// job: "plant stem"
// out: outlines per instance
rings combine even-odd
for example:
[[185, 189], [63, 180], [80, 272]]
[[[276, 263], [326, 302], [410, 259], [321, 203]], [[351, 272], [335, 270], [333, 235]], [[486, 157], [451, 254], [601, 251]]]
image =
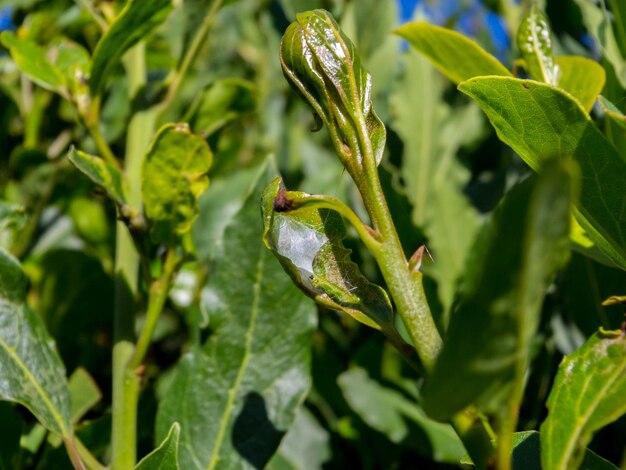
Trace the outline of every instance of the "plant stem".
[[450, 422], [463, 443], [476, 468], [480, 469], [491, 468], [493, 461], [492, 462], [493, 447], [490, 437], [485, 427], [473, 414], [473, 407], [468, 409], [454, 416]]
[[174, 249], [170, 248], [167, 252], [163, 267], [161, 276], [151, 283], [146, 318], [133, 355], [128, 365], [129, 369], [133, 370], [141, 365], [150, 344], [156, 324], [161, 313], [174, 275], [176, 271], [177, 261], [177, 257]]
[[[113, 470], [126, 470], [134, 467], [136, 460], [136, 413], [139, 390], [139, 377], [127, 367], [133, 353], [135, 301], [137, 296], [139, 257], [126, 226], [120, 222], [117, 226], [116, 243], [116, 293], [114, 319], [113, 380], [112, 466]], [[129, 122], [126, 150], [125, 168], [129, 203], [132, 207], [141, 208], [141, 168], [144, 156], [154, 130], [156, 118], [153, 109], [135, 113]], [[145, 44], [141, 42], [127, 52], [125, 60], [129, 82], [130, 100], [146, 81]]]
[[173, 102], [185, 77], [198, 54], [207, 37], [215, 17], [224, 0], [214, 0], [209, 11], [205, 17], [198, 31], [195, 35], [190, 46], [187, 50], [178, 68], [172, 72], [167, 81], [168, 85], [166, 96], [159, 106], [159, 114], [165, 113]]
[[358, 178], [356, 181], [373, 224], [380, 235], [380, 246], [372, 252], [380, 268], [398, 312], [408, 330], [419, 357], [426, 370], [430, 372], [442, 346], [442, 340], [431, 313], [423, 288], [421, 273], [411, 273], [390, 213], [380, 182], [375, 161], [368, 138], [364, 134], [360, 135], [364, 157], [363, 161], [366, 173], [364, 178]]
[[87, 11], [88, 11], [103, 32], [107, 30], [109, 26], [105, 19], [101, 16], [93, 5], [89, 0], [76, 0], [77, 3]]
[[64, 443], [66, 447], [67, 452], [73, 467], [77, 470], [87, 470], [81, 458], [77, 449], [75, 439], [73, 435], [64, 438]]
[[106, 467], [100, 463], [78, 438], [74, 437], [75, 444], [76, 450], [84, 463], [88, 470], [106, 470]]

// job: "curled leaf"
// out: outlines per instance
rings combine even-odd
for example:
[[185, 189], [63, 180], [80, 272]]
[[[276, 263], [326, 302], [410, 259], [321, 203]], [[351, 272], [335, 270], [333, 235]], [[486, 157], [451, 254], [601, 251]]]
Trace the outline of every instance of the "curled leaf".
[[264, 242], [279, 260], [296, 285], [317, 302], [331, 309], [346, 313], [362, 323], [377, 329], [387, 330], [393, 327], [393, 311], [387, 294], [381, 287], [368, 281], [350, 259], [350, 250], [343, 245], [342, 240], [345, 235], [345, 227], [341, 216], [333, 210], [302, 207], [291, 211], [292, 198], [304, 199], [309, 195], [299, 192], [287, 192], [283, 186], [281, 178], [276, 178], [264, 191], [262, 204], [264, 225]]
[[286, 31], [281, 42], [280, 57], [284, 73], [291, 84], [306, 100], [313, 108], [315, 113], [328, 128], [335, 147], [344, 164], [351, 173], [357, 172], [363, 164], [363, 159], [367, 146], [370, 146], [377, 165], [381, 160], [386, 138], [386, 132], [384, 126], [376, 114], [372, 105], [371, 77], [363, 67], [354, 45], [351, 41], [341, 30], [330, 14], [324, 10], [314, 10], [296, 15], [296, 21], [291, 24]]
[[198, 198], [207, 189], [209, 182], [207, 174], [212, 161], [212, 154], [205, 140], [201, 136], [191, 133], [187, 125], [175, 124], [167, 124], [160, 129], [153, 141], [144, 160], [142, 180], [142, 195], [146, 214], [152, 225], [152, 238], [155, 243], [175, 244], [179, 238], [190, 230], [193, 222], [199, 214]]

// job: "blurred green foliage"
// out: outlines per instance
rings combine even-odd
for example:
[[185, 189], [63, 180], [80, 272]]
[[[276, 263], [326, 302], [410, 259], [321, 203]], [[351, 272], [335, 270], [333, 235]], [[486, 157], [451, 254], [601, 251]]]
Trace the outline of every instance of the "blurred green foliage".
[[[138, 468], [150, 468], [156, 458], [171, 459], [171, 446], [205, 438], [226, 453], [243, 455], [231, 465], [261, 468], [281, 442], [266, 469], [455, 469], [465, 450], [450, 426], [430, 419], [421, 408], [421, 380], [383, 336], [344, 315], [318, 306], [318, 326], [313, 330], [312, 308], [292, 287], [269, 254], [261, 254], [260, 185], [280, 173], [289, 189], [338, 197], [366, 219], [364, 204], [336, 154], [327, 131], [311, 132], [317, 125], [308, 107], [293, 93], [283, 76], [278, 55], [281, 36], [298, 11], [327, 8], [353, 42], [373, 80], [373, 103], [387, 130], [387, 145], [380, 169], [383, 186], [407, 259], [423, 243], [431, 252], [422, 259], [426, 293], [439, 329], [445, 331], [456, 310], [465, 272], [481, 271], [472, 263], [475, 238], [502, 198], [531, 174], [524, 151], [503, 146], [476, 102], [461, 93], [425, 58], [392, 32], [400, 26], [400, 4], [390, 0], [247, 0], [224, 2], [177, 96], [161, 113], [157, 123], [184, 122], [207, 143], [212, 153], [209, 190], [191, 193], [191, 234], [184, 239], [185, 258], [156, 327], [145, 365], [138, 411], [138, 457], [144, 457], [161, 444], [162, 454], [151, 454]], [[102, 463], [110, 460], [111, 399], [116, 206], [103, 189], [84, 177], [70, 162], [101, 154], [81, 108], [87, 88], [101, 96], [99, 128], [114, 155], [124, 156], [131, 117], [163, 99], [165, 79], [181, 62], [212, 0], [180, 0], [125, 44], [146, 38], [147, 84], [129, 101], [129, 82], [124, 66], [114, 58], [120, 44], [96, 46], [102, 32], [85, 5], [112, 13], [125, 2], [50, 0], [0, 0], [13, 22], [14, 33], [4, 33], [0, 53], [0, 247], [19, 259], [30, 286], [18, 303], [39, 314], [69, 375], [88, 373], [74, 388], [84, 404], [74, 432]], [[547, 397], [561, 359], [578, 348], [599, 329], [615, 330], [624, 322], [624, 305], [602, 305], [607, 296], [625, 294], [626, 273], [581, 235], [568, 264], [551, 281], [536, 315], [537, 333], [528, 339], [531, 356], [517, 430], [536, 430], [545, 418]], [[607, 15], [591, 0], [548, 0], [543, 4], [554, 33], [552, 49], [556, 55], [578, 55], [600, 62], [607, 73], [601, 106], [585, 106], [598, 126], [597, 139], [584, 150], [594, 156], [603, 145], [626, 161], [625, 25], [626, 15], [619, 0], [606, 2], [615, 13], [609, 39], [605, 38]], [[241, 272], [242, 266], [259, 267], [250, 261], [269, 263], [255, 272], [267, 277], [268, 299], [258, 337], [269, 343], [274, 336], [298, 337], [298, 344], [267, 353], [262, 343], [243, 382], [259, 389], [274, 386], [265, 380], [288, 381], [270, 399], [249, 393], [241, 406], [253, 410], [251, 422], [223, 417], [233, 435], [260, 428], [272, 452], [239, 445], [229, 433], [222, 448], [206, 435], [172, 425], [175, 408], [186, 406], [176, 392], [188, 386], [194, 391], [189, 401], [200, 407], [206, 399], [219, 409], [231, 382], [214, 383], [211, 377], [232, 374], [225, 358], [239, 360], [247, 326], [231, 320], [232, 312], [245, 312], [250, 272]], [[73, 468], [61, 445], [21, 407], [0, 402], [0, 469]], [[597, 433], [588, 447], [617, 466], [626, 462], [626, 420], [623, 416]], [[355, 230], [347, 229], [343, 242], [362, 272], [375, 284], [385, 284], [372, 256], [360, 243]], [[523, 5], [511, 0], [484, 1], [486, 11], [499, 14], [510, 38], [515, 36]], [[151, 261], [141, 269], [158, 277], [162, 247], [147, 242], [142, 246]], [[448, 17], [445, 26], [458, 27], [474, 2], [459, 2], [459, 14]], [[412, 18], [427, 21], [439, 2], [424, 1]], [[107, 72], [87, 80], [86, 52], [102, 56], [91, 65]], [[489, 52], [501, 54], [487, 35], [473, 38]], [[293, 364], [293, 391], [287, 374], [270, 375], [277, 363], [290, 370]], [[507, 71], [520, 54], [514, 44], [505, 52]], [[610, 201], [623, 209], [625, 197], [619, 194]], [[21, 55], [39, 67], [19, 66]], [[72, 56], [74, 67], [65, 67], [63, 57]], [[140, 294], [148, 294], [148, 282], [140, 283]], [[139, 331], [145, 316], [140, 314], [135, 328]], [[65, 158], [70, 145], [80, 150]], [[622, 222], [608, 229], [622, 233]], [[498, 255], [496, 242], [486, 247]], [[279, 318], [297, 310], [298, 317]], [[506, 269], [507, 259], [495, 260]], [[283, 412], [282, 396], [290, 408]]]

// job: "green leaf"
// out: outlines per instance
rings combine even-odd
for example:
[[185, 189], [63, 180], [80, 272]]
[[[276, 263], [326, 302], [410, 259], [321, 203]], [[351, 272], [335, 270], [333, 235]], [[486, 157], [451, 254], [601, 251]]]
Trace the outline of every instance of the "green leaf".
[[595, 334], [578, 350], [564, 359], [560, 366], [547, 402], [548, 416], [541, 426], [542, 465], [546, 469], [577, 468], [583, 457], [584, 448], [590, 441], [593, 433], [622, 416], [626, 411], [626, 338], [622, 330], [605, 332], [601, 331]]
[[330, 438], [329, 433], [318, 421], [310, 411], [303, 407], [298, 410], [293, 424], [281, 444], [277, 452], [269, 463], [267, 469], [272, 470], [318, 470], [322, 468], [324, 463], [331, 458]]
[[611, 18], [605, 8], [605, 7], [586, 0], [575, 0], [582, 13], [582, 20], [594, 40], [600, 47], [603, 55], [613, 67], [617, 78], [623, 88], [626, 88], [626, 58], [624, 58], [612, 27]]
[[205, 343], [184, 355], [177, 367], [171, 385], [159, 407], [157, 418], [157, 436], [164, 436], [173, 421], [179, 421], [182, 429], [179, 453], [180, 467], [186, 469], [245, 468], [250, 467], [263, 468], [278, 446], [282, 437], [293, 421], [296, 410], [310, 387], [310, 337], [315, 324], [315, 310], [313, 304], [296, 289], [261, 240], [263, 229], [259, 215], [258, 203], [263, 189], [274, 170], [269, 168], [261, 173], [240, 211], [225, 230], [224, 244], [212, 264], [213, 270], [203, 294], [205, 308], [209, 311], [211, 334]]
[[244, 115], [252, 113], [256, 107], [255, 86], [250, 82], [235, 78], [230, 78], [217, 81], [206, 87], [194, 108], [192, 116], [189, 122], [192, 129], [197, 133], [201, 133], [208, 137], [232, 121]]
[[601, 65], [594, 61], [583, 57], [571, 56], [559, 56], [554, 58], [559, 70], [558, 79], [558, 87], [567, 91], [578, 99], [588, 113], [591, 109], [596, 99], [604, 87], [606, 76], [605, 72]]
[[361, 273], [358, 267], [350, 258], [350, 250], [344, 247], [342, 240], [345, 236], [345, 226], [339, 213], [328, 209], [304, 208], [287, 212], [277, 212], [275, 205], [276, 197], [282, 197], [304, 199], [309, 195], [299, 192], [286, 192], [281, 179], [277, 178], [264, 190], [262, 204], [264, 228], [264, 239], [267, 246], [278, 259], [297, 286], [310, 297], [326, 307], [342, 312], [371, 327], [385, 330], [393, 327], [393, 312], [389, 298], [382, 288], [368, 281]]
[[24, 208], [18, 205], [9, 203], [4, 201], [0, 201], [0, 248], [10, 249], [18, 234], [26, 224], [27, 216]]
[[43, 87], [52, 91], [60, 92], [64, 85], [64, 78], [61, 71], [56, 67], [47, 59], [45, 51], [34, 42], [28, 39], [21, 39], [17, 37], [12, 33], [8, 31], [4, 31], [0, 36], [1, 43], [9, 49], [12, 57], [20, 70], [31, 78], [34, 82]]
[[76, 167], [80, 171], [88, 177], [92, 182], [101, 187], [114, 202], [120, 206], [126, 203], [123, 177], [120, 171], [112, 165], [99, 157], [88, 154], [72, 147], [69, 151], [68, 158]]
[[97, 384], [88, 372], [83, 368], [79, 366], [72, 374], [69, 379], [68, 384], [71, 406], [71, 417], [72, 423], [78, 423], [83, 416], [102, 399], [102, 394]]
[[530, 167], [537, 171], [545, 160], [552, 157], [571, 158], [580, 165], [582, 176], [580, 201], [575, 212], [577, 220], [597, 247], [617, 266], [626, 269], [626, 213], [623, 209], [622, 187], [626, 177], [626, 163], [593, 123], [589, 116], [576, 100], [560, 89], [533, 81], [499, 77], [478, 77], [459, 84], [459, 90], [475, 99], [489, 118], [500, 139], [515, 150]]
[[528, 180], [514, 188], [495, 211], [492, 218], [479, 234], [468, 262], [458, 308], [453, 312], [445, 344], [423, 389], [424, 408], [429, 415], [437, 419], [447, 419], [471, 404], [477, 404], [483, 411], [492, 412], [498, 409], [507, 398], [513, 381], [521, 381], [529, 360], [530, 345], [537, 329], [542, 301], [546, 289], [556, 271], [564, 265], [569, 255], [569, 228], [571, 195], [576, 173], [571, 163], [559, 162], [548, 166], [540, 177]]
[[517, 44], [524, 60], [528, 71], [531, 78], [554, 86], [557, 84], [558, 76], [558, 69], [555, 65], [553, 56], [552, 33], [546, 17], [540, 9], [533, 3], [522, 19], [517, 34]]
[[484, 50], [475, 42], [455, 31], [423, 22], [408, 23], [395, 31], [414, 47], [428, 58], [437, 68], [443, 74], [452, 81], [456, 83], [478, 76], [487, 75], [496, 75], [511, 76], [510, 72], [493, 56]]
[[191, 133], [187, 125], [174, 123], [163, 126], [158, 132], [150, 146], [143, 164], [142, 183], [142, 196], [146, 215], [152, 224], [151, 232], [154, 243], [175, 244], [180, 237], [189, 231], [198, 214], [198, 198], [207, 189], [209, 182], [207, 174], [212, 161], [212, 154], [206, 142], [201, 136]]
[[159, 447], [154, 450], [146, 456], [135, 466], [135, 470], [177, 470], [180, 468], [178, 459], [179, 445], [180, 425], [174, 421], [167, 435]]
[[601, 94], [598, 98], [599, 103], [606, 116], [621, 127], [622, 129], [626, 130], [626, 116], [609, 100]]
[[69, 436], [71, 431], [69, 395], [64, 367], [57, 353], [53, 342], [40, 319], [25, 303], [27, 288], [27, 279], [16, 259], [0, 248], [0, 378], [0, 399], [17, 402], [29, 409], [41, 423], [49, 430], [63, 436]]
[[410, 425], [417, 426], [426, 435], [427, 447], [430, 451], [429, 457], [438, 462], [458, 463], [465, 452], [464, 446], [450, 425], [436, 422], [426, 416], [416, 403], [412, 402], [398, 391], [383, 386], [368, 376], [368, 372], [360, 368], [353, 368], [339, 375], [338, 383], [349, 406], [372, 428], [386, 435], [393, 443], [398, 444], [408, 437], [410, 430]]
[[[541, 459], [540, 434], [536, 431], [514, 432], [513, 439], [512, 466], [512, 470], [542, 470]], [[584, 470], [617, 470], [617, 467], [599, 456], [590, 450], [586, 449], [583, 462], [580, 468]], [[469, 464], [473, 464], [468, 458], [463, 458], [460, 463]], [[544, 467], [543, 470], [549, 470]]]
[[[192, 47], [192, 43], [202, 25], [211, 9], [215, 7], [216, 0], [183, 0], [182, 4], [184, 12], [184, 18], [185, 22], [184, 27], [184, 40], [182, 50], [185, 51]], [[222, 8], [239, 0], [220, 0], [220, 4], [216, 7]]]
[[138, 0], [129, 0], [111, 26], [99, 40], [93, 53], [89, 85], [92, 96], [101, 94], [111, 68], [118, 63], [125, 52], [141, 40], [147, 38], [167, 17], [173, 7], [172, 0], [154, 0], [150, 1]]
[[[281, 44], [280, 55], [283, 71], [290, 83], [306, 100], [313, 108], [315, 113], [327, 127], [337, 152], [349, 172], [353, 175], [361, 174], [363, 163], [363, 145], [370, 145], [376, 165], [381, 161], [385, 145], [386, 135], [385, 127], [376, 114], [372, 104], [371, 77], [363, 67], [354, 45], [351, 41], [341, 30], [330, 14], [324, 10], [315, 10], [296, 15], [296, 21], [289, 26], [284, 35]], [[369, 140], [367, 144], [362, 139]]]
[[428, 238], [428, 247], [433, 253], [436, 261], [427, 273], [437, 281], [439, 297], [446, 312], [452, 304], [457, 281], [463, 269], [465, 256], [472, 242], [478, 226], [478, 214], [462, 192], [472, 175], [456, 157], [461, 147], [475, 140], [483, 133], [484, 121], [479, 107], [471, 102], [461, 107], [452, 108], [444, 101], [444, 80], [425, 57], [412, 50], [406, 53], [403, 59], [404, 73], [397, 85], [390, 101], [394, 118], [391, 125], [404, 142], [401, 173], [406, 187], [406, 193], [413, 206], [412, 221], [421, 228]]

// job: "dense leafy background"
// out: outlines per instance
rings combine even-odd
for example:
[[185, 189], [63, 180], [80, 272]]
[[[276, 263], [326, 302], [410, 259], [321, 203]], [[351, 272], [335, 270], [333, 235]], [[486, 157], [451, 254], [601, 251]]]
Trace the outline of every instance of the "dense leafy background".
[[[457, 437], [448, 427], [428, 419], [416, 402], [420, 400], [415, 374], [379, 335], [348, 317], [320, 308], [318, 328], [311, 335], [311, 308], [262, 250], [260, 208], [251, 208], [260, 166], [276, 164], [288, 187], [310, 193], [328, 193], [364, 212], [349, 179], [335, 156], [327, 132], [309, 132], [316, 125], [307, 109], [283, 79], [277, 54], [282, 33], [297, 12], [311, 8], [328, 8], [353, 40], [373, 78], [375, 108], [388, 129], [387, 150], [380, 171], [404, 248], [409, 255], [425, 241], [433, 254], [433, 261], [425, 260], [427, 293], [440, 326], [448, 325], [457, 286], [478, 229], [506, 193], [532, 172], [518, 156], [500, 142], [478, 107], [392, 31], [411, 18], [451, 27], [475, 39], [510, 69], [517, 54], [511, 40], [520, 17], [516, 1], [267, 0], [230, 2], [221, 9], [190, 77], [163, 121], [189, 122], [193, 133], [203, 133], [213, 153], [210, 188], [199, 199], [199, 213], [192, 230], [198, 260], [181, 271], [156, 330], [156, 342], [150, 350], [139, 408], [141, 458], [162, 443], [162, 452], [143, 460], [141, 469], [172, 457], [173, 446], [193, 439], [172, 410], [181, 405], [170, 391], [184, 386], [202, 390], [203, 373], [218, 371], [220, 354], [237, 358], [237, 340], [244, 344], [245, 326], [228, 322], [228, 300], [245, 294], [231, 290], [254, 273], [237, 271], [267, 258], [267, 272], [257, 273], [280, 302], [295, 294], [299, 317], [284, 325], [266, 309], [259, 338], [286, 340], [273, 347], [300, 366], [292, 370], [297, 390], [284, 399], [294, 403], [285, 416], [273, 414], [271, 389], [265, 397], [268, 407], [259, 418], [275, 442], [287, 433], [269, 466], [272, 469], [346, 468], [452, 468], [464, 454]], [[11, 308], [37, 313], [55, 342], [69, 376], [70, 395], [91, 398], [71, 417], [81, 440], [105, 460], [109, 452], [113, 280], [114, 205], [63, 157], [70, 143], [87, 153], [98, 153], [83, 127], [76, 124], [75, 111], [57, 95], [72, 84], [59, 68], [35, 71], [43, 88], [26, 83], [27, 106], [20, 94], [20, 77], [8, 54], [0, 49], [0, 245], [21, 259], [30, 286], [25, 298]], [[616, 329], [623, 320], [623, 307], [601, 305], [606, 296], [625, 293], [626, 273], [575, 252], [550, 287], [538, 320], [538, 332], [518, 429], [536, 429], [546, 416], [545, 402], [562, 355], [571, 353], [599, 328]], [[612, 135], [624, 159], [626, 140], [618, 112], [624, 112], [624, 66], [619, 44], [602, 49], [599, 20], [589, 0], [547, 1], [545, 7], [556, 36], [556, 54], [576, 54], [598, 60], [608, 69], [604, 95], [618, 106], [616, 120], [600, 121], [600, 129]], [[93, 52], [99, 35], [96, 25], [79, 5], [68, 0], [0, 1], [0, 30], [22, 30], [33, 43], [46, 47], [64, 37]], [[71, 468], [58, 439], [46, 438], [46, 432], [23, 407], [0, 403], [0, 468]], [[189, 9], [176, 8], [144, 25], [141, 35], [157, 28], [148, 45], [150, 82], [144, 98], [158, 94], [158, 85], [179, 59], [198, 18], [212, 2], [199, 0], [183, 2]], [[122, 154], [130, 111], [143, 105], [126, 99], [129, 87], [122, 68], [102, 46], [93, 65], [111, 78], [106, 86], [99, 74], [88, 86], [103, 93], [102, 130], [117, 154]], [[618, 465], [625, 458], [626, 420], [623, 417], [596, 435], [589, 448]], [[246, 379], [240, 398], [257, 411], [267, 405], [248, 381], [274, 379], [263, 375], [263, 368], [279, 367], [279, 358], [260, 356]], [[371, 281], [383, 284], [373, 261], [350, 231], [344, 242]], [[311, 386], [303, 406], [296, 414], [295, 407], [304, 397], [311, 348]], [[237, 433], [237, 422], [223, 424]]]

